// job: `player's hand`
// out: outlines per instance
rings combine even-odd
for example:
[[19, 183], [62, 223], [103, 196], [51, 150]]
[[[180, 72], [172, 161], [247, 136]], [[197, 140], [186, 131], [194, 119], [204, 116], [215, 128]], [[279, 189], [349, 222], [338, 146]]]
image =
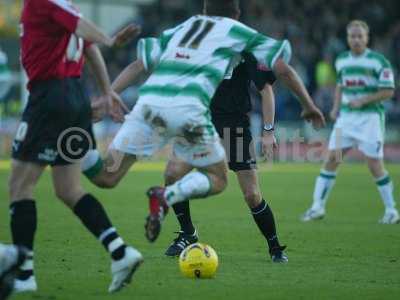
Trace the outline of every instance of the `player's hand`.
[[141, 32], [141, 27], [137, 25], [133, 24], [127, 26], [121, 30], [117, 33], [115, 35], [112, 39], [112, 46], [115, 47], [119, 47], [123, 46], [139, 35]]
[[264, 156], [267, 161], [269, 161], [273, 159], [273, 154], [275, 149], [277, 149], [277, 142], [273, 131], [268, 132], [266, 131], [263, 132], [262, 141], [262, 151]]
[[110, 116], [114, 122], [122, 123], [125, 119], [125, 114], [129, 112], [129, 110], [119, 95], [114, 91], [113, 91], [108, 95], [107, 112]]
[[361, 100], [353, 100], [355, 101], [351, 101], [349, 104], [349, 107], [353, 109], [358, 109], [363, 107], [364, 106], [364, 102]]
[[301, 117], [305, 119], [307, 121], [312, 123], [313, 127], [317, 130], [322, 128], [326, 126], [326, 122], [325, 118], [320, 110], [314, 105], [311, 106], [307, 108], [305, 108], [301, 114]]
[[105, 116], [107, 112], [106, 105], [103, 99], [101, 97], [91, 102], [92, 114], [92, 120], [95, 124], [96, 123], [102, 120]]
[[329, 114], [329, 116], [332, 121], [336, 121], [338, 114], [339, 113], [337, 109], [332, 109]]

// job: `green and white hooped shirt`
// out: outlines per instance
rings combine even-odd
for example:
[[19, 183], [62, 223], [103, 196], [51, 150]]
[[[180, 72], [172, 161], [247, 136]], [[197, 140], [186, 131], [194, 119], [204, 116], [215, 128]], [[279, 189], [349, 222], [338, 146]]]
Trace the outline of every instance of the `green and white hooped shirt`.
[[287, 40], [279, 41], [265, 36], [239, 22], [229, 18], [198, 15], [189, 19], [180, 25], [172, 29], [164, 31], [159, 38], [145, 38], [140, 40], [138, 44], [138, 58], [142, 59], [145, 69], [153, 73], [139, 91], [140, 99], [165, 99], [188, 102], [193, 101], [200, 102], [209, 109], [211, 100], [217, 88], [228, 72], [237, 64], [240, 53], [244, 51], [251, 52], [257, 59], [259, 63], [271, 69], [279, 58], [289, 62], [291, 55], [291, 47]]
[[355, 56], [349, 51], [344, 52], [337, 57], [335, 65], [337, 74], [337, 84], [341, 86], [342, 90], [342, 99], [341, 111], [347, 111], [370, 112], [377, 112], [384, 115], [384, 108], [382, 103], [374, 103], [359, 109], [353, 109], [348, 106], [350, 102], [375, 93], [382, 89], [390, 88], [391, 89], [395, 87], [393, 70], [389, 61], [381, 54], [366, 48], [364, 53], [358, 56]]

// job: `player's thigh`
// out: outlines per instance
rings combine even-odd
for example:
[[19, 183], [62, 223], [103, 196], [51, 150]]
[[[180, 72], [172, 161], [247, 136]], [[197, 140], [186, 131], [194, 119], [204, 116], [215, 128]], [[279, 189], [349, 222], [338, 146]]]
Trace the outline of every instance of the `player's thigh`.
[[236, 174], [241, 190], [248, 205], [251, 208], [257, 207], [260, 203], [262, 199], [261, 193], [259, 185], [257, 171], [253, 169], [245, 170], [237, 171]]
[[170, 185], [174, 183], [187, 174], [191, 171], [193, 170], [193, 166], [186, 162], [181, 160], [174, 156], [172, 156], [172, 158], [168, 161], [164, 174], [165, 185]]
[[35, 163], [30, 162], [26, 162], [14, 159], [11, 164], [11, 173], [9, 179], [9, 190], [10, 200], [13, 202], [22, 200], [27, 199], [33, 199], [33, 191], [46, 166]]
[[113, 140], [110, 146], [110, 150], [120, 152], [129, 155], [138, 157], [145, 156], [151, 156], [165, 145], [166, 141], [166, 138], [160, 134], [157, 130], [146, 121], [143, 115], [144, 111], [143, 105], [137, 105], [134, 109], [126, 118], [122, 126]]
[[69, 207], [73, 208], [78, 201], [84, 196], [85, 192], [81, 184], [81, 171], [80, 166], [78, 163], [75, 164], [52, 166], [52, 176], [54, 189], [57, 197], [65, 203]]

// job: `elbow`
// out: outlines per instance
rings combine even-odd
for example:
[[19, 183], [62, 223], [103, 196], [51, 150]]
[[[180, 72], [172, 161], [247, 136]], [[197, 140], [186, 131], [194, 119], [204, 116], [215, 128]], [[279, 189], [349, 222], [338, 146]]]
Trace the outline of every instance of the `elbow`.
[[277, 77], [281, 79], [286, 79], [291, 77], [293, 72], [291, 67], [285, 62], [281, 59], [280, 59], [275, 63], [274, 68], [274, 72]]
[[136, 73], [140, 74], [144, 72], [145, 70], [144, 65], [141, 59], [137, 59], [137, 60], [131, 63], [127, 68], [128, 69], [130, 73]]

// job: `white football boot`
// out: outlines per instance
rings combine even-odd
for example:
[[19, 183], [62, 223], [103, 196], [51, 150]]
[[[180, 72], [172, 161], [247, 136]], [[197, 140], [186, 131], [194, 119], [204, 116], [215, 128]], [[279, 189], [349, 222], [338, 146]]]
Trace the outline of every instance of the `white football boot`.
[[0, 244], [0, 299], [5, 299], [13, 292], [15, 284], [15, 277], [17, 274], [18, 269], [22, 264], [27, 256], [27, 252], [25, 249], [21, 248], [11, 245], [9, 246]]
[[111, 265], [112, 281], [109, 287], [109, 292], [113, 293], [117, 292], [130, 283], [133, 275], [138, 268], [144, 261], [143, 257], [141, 253], [135, 249], [131, 247], [126, 247], [125, 251], [125, 255], [122, 259], [118, 260], [113, 260]]
[[38, 288], [36, 280], [34, 275], [33, 275], [28, 278], [29, 279], [23, 280], [16, 279], [14, 283], [14, 289], [16, 293], [20, 293], [33, 292], [37, 291]]
[[301, 220], [301, 221], [306, 222], [310, 221], [315, 220], [323, 219], [325, 215], [325, 210], [324, 208], [320, 208], [314, 209], [316, 208], [310, 208], [302, 215]]
[[[36, 279], [34, 275], [31, 275], [31, 276], [24, 280], [16, 279], [14, 285], [14, 289], [16, 293], [19, 293], [34, 292], [38, 290]], [[20, 267], [21, 272], [22, 271], [26, 271], [33, 270], [34, 268], [33, 254], [32, 252], [28, 252], [28, 257], [25, 261]]]
[[379, 221], [380, 224], [395, 224], [400, 223], [400, 219], [399, 212], [395, 209], [389, 209], [391, 210], [386, 210], [384, 215]]

